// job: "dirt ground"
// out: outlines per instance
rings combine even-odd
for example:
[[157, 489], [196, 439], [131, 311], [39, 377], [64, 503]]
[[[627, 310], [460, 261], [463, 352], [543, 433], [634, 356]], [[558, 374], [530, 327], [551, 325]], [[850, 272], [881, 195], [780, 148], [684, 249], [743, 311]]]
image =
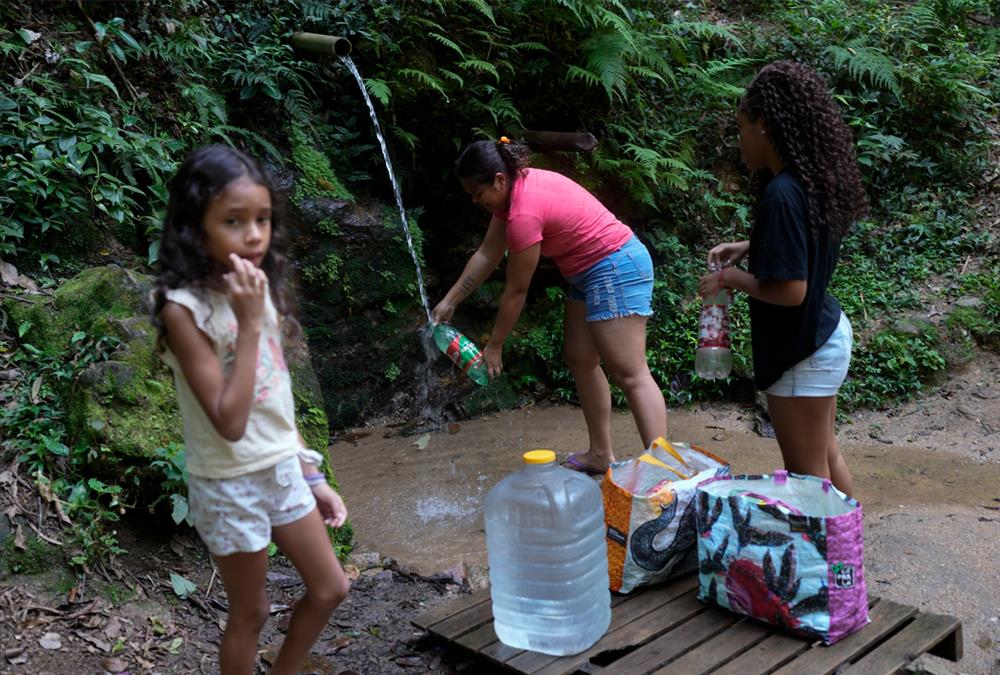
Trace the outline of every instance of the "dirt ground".
[[[542, 404], [452, 425], [438, 432], [401, 437], [394, 428], [359, 428], [330, 449], [358, 538], [358, 548], [347, 569], [354, 582], [348, 600], [337, 610], [303, 672], [342, 675], [353, 673], [489, 673], [486, 665], [424, 637], [408, 621], [441, 601], [487, 584], [481, 506], [486, 493], [502, 477], [517, 468], [522, 450], [548, 446], [561, 454], [586, 448], [581, 411], [571, 406]], [[931, 673], [1000, 674], [1000, 556], [1000, 432], [1000, 357], [986, 355], [934, 393], [893, 410], [847, 415], [838, 433], [866, 514], [866, 566], [870, 592], [929, 611], [956, 615], [963, 621], [965, 657], [958, 665], [927, 656], [917, 665]], [[0, 577], [0, 673], [216, 672], [218, 644], [225, 619], [226, 596], [202, 545], [192, 533], [161, 539], [140, 528], [120, 533], [129, 554], [103, 573], [77, 579], [58, 569], [41, 575]], [[734, 404], [713, 404], [669, 412], [670, 438], [701, 444], [731, 461], [735, 472], [768, 471], [781, 464], [775, 441], [755, 435], [753, 407]], [[268, 579], [272, 610], [261, 644], [261, 669], [282, 637], [291, 606], [303, 588], [295, 571], [276, 555]], [[635, 455], [641, 449], [630, 416], [621, 412], [613, 418], [619, 458]], [[196, 587], [182, 600], [171, 586], [171, 573], [186, 577]]]

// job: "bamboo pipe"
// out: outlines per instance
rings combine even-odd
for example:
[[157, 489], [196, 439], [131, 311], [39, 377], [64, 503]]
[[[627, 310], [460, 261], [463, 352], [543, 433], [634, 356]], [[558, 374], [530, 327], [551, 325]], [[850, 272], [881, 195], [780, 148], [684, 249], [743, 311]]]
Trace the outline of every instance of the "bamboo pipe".
[[529, 130], [524, 128], [521, 132], [521, 138], [531, 149], [539, 152], [552, 151], [585, 152], [591, 152], [596, 148], [598, 143], [595, 137], [587, 132], [564, 132]]
[[299, 49], [325, 55], [346, 56], [350, 54], [352, 50], [351, 42], [343, 37], [303, 32], [294, 32], [290, 40], [292, 45]]

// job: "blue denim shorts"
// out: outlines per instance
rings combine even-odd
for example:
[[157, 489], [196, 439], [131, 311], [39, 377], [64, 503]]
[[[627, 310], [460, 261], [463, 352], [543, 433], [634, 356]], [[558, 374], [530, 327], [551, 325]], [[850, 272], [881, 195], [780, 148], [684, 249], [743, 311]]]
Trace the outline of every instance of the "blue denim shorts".
[[851, 359], [851, 354], [854, 341], [852, 327], [843, 311], [837, 327], [825, 343], [815, 352], [784, 372], [777, 382], [766, 390], [766, 394], [783, 397], [824, 397], [835, 396], [846, 377]]
[[568, 298], [586, 302], [586, 318], [588, 322], [601, 321], [633, 315], [652, 316], [653, 265], [648, 250], [638, 238], [634, 236], [620, 248], [593, 265], [585, 271], [567, 278], [569, 286]]

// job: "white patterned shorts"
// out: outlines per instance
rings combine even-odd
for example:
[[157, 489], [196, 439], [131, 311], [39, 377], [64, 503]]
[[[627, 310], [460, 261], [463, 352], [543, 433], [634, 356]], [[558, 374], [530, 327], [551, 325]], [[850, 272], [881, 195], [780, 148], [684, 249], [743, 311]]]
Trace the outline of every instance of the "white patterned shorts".
[[288, 524], [305, 517], [316, 507], [316, 501], [303, 476], [299, 458], [294, 456], [272, 467], [232, 478], [222, 479], [210, 479], [188, 476], [188, 498], [190, 511], [196, 530], [214, 556], [224, 556], [239, 552], [256, 552], [265, 549], [270, 542], [272, 528]]

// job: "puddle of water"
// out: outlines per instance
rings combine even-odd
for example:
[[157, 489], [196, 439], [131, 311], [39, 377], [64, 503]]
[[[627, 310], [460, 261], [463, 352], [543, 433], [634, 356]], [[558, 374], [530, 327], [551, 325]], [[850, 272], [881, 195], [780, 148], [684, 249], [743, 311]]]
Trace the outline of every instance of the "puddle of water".
[[[378, 430], [354, 444], [338, 443], [330, 448], [331, 461], [340, 482], [361, 549], [378, 551], [429, 574], [461, 561], [482, 566], [486, 562], [482, 509], [486, 494], [501, 479], [519, 468], [521, 452], [541, 446], [555, 450], [560, 456], [586, 448], [587, 438], [582, 413], [575, 407], [542, 405], [464, 422], [458, 434], [432, 433], [425, 449], [418, 448], [413, 437], [384, 438], [385, 430]], [[900, 507], [935, 504], [976, 508], [1000, 496], [1000, 465], [977, 464], [947, 451], [882, 445], [843, 444], [841, 448], [852, 471], [858, 495], [869, 517], [884, 511], [900, 511]], [[731, 462], [735, 473], [769, 472], [781, 465], [776, 441], [754, 436], [732, 412], [721, 422], [710, 414], [691, 410], [670, 410], [670, 438], [697, 443]], [[620, 459], [640, 454], [642, 447], [629, 414], [615, 413], [612, 424]]]

